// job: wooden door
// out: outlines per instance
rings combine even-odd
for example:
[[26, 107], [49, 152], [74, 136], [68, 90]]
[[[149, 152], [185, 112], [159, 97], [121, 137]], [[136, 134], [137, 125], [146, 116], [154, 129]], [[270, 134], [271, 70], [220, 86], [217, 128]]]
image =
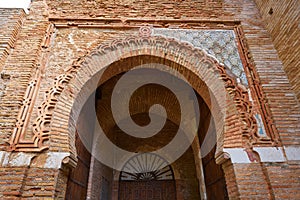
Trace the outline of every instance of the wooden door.
[[76, 135], [75, 144], [76, 146], [78, 162], [76, 168], [70, 172], [68, 180], [66, 195], [66, 199], [69, 200], [79, 200], [86, 199], [88, 182], [91, 155], [90, 154], [82, 143], [77, 133]]
[[166, 161], [158, 155], [151, 153], [142, 153], [138, 154], [127, 161], [123, 167], [123, 169], [120, 174], [119, 191], [119, 200], [176, 200], [176, 187], [173, 170], [169, 164], [168, 166]]
[[119, 200], [176, 200], [176, 196], [175, 183], [173, 180], [151, 180], [149, 181], [121, 181], [120, 183], [119, 194]]

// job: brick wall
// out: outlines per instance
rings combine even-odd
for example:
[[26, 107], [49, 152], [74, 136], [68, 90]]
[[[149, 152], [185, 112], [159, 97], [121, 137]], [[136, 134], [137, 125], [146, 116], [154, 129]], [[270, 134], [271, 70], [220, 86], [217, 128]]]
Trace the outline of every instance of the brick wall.
[[54, 169], [50, 169], [30, 167], [0, 167], [0, 184], [1, 182], [0, 197], [2, 199], [31, 198], [59, 198], [64, 197], [66, 186], [66, 177], [62, 171]]
[[[44, 5], [39, 2], [32, 3], [31, 15], [27, 15], [23, 25], [19, 32], [17, 39], [14, 44], [14, 49], [7, 58], [5, 63], [1, 68], [1, 74], [3, 74], [1, 81], [3, 84], [2, 96], [0, 100], [0, 116], [1, 120], [0, 145], [0, 149], [2, 150], [6, 149], [7, 144], [15, 126], [18, 114], [21, 107], [24, 96], [29, 83], [40, 65], [38, 63], [41, 54], [41, 43], [47, 27], [48, 23], [42, 12]], [[21, 15], [25, 15], [23, 11], [19, 11]], [[12, 34], [13, 38], [14, 34]]]
[[21, 9], [8, 9], [0, 8], [0, 60], [0, 71], [1, 71], [5, 61], [7, 57], [10, 53], [12, 48], [14, 48], [15, 41], [17, 40], [18, 34], [23, 24], [24, 18], [25, 18], [25, 14], [23, 10]]
[[251, 164], [234, 164], [235, 173], [237, 186], [239, 190], [241, 200], [242, 199], [252, 198], [255, 199], [271, 199], [272, 192], [268, 187], [268, 183], [261, 167], [259, 163], [253, 163]]
[[22, 192], [22, 189], [23, 181], [25, 177], [25, 175], [28, 169], [24, 167], [19, 167], [9, 168], [1, 167], [0, 170], [0, 180], [2, 187], [1, 185], [0, 194], [1, 192], [0, 197], [3, 198], [3, 196], [10, 197], [16, 197], [21, 196]]
[[300, 183], [299, 179], [300, 175], [300, 171], [299, 162], [290, 162], [288, 163], [267, 163], [265, 164], [265, 168], [269, 176], [270, 186], [271, 186], [274, 193], [275, 200], [276, 199], [299, 199], [300, 197], [299, 189], [300, 187]]
[[12, 48], [14, 48], [15, 41], [17, 40], [18, 34], [22, 26], [24, 20], [25, 14], [23, 10], [21, 9], [6, 9], [0, 8], [0, 71], [2, 71], [2, 68], [7, 57], [10, 53]]
[[[21, 9], [0, 9], [0, 75], [1, 73], [0, 82], [0, 100], [1, 108], [4, 108], [10, 101], [5, 100], [6, 98], [5, 92], [9, 87], [11, 77], [11, 73], [9, 72], [2, 71], [9, 54], [13, 51], [17, 39], [22, 25], [24, 21], [25, 15], [24, 11]], [[0, 123], [0, 147], [3, 142], [8, 139], [8, 135], [4, 134], [7, 125], [14, 122], [14, 117], [12, 117], [8, 110], [17, 113], [17, 109], [13, 109], [12, 107], [2, 110], [0, 115], [2, 119]]]
[[282, 60], [284, 69], [288, 77], [294, 91], [299, 101], [300, 97], [300, 63], [299, 59], [300, 55], [300, 44], [299, 40], [300, 36], [300, 28], [299, 23], [300, 19], [299, 10], [300, 8], [299, 1], [295, 0], [284, 0], [280, 1], [274, 0], [255, 0], [265, 25], [264, 25], [268, 32], [271, 36], [272, 40], [280, 58]]

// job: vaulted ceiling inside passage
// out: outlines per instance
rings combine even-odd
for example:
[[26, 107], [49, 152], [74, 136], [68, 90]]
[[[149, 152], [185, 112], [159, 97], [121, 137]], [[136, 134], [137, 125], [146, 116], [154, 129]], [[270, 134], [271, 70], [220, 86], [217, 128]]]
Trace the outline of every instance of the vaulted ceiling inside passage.
[[[156, 84], [147, 84], [137, 89], [133, 94], [130, 99], [129, 104], [129, 112], [131, 116], [139, 114], [148, 113], [151, 106], [158, 104], [162, 105], [165, 109], [167, 114], [167, 118], [171, 120], [174, 124], [179, 124], [180, 120], [180, 106], [178, 101], [175, 95], [170, 90], [163, 86]], [[98, 119], [99, 123], [103, 126], [104, 131], [108, 132], [112, 128], [114, 127], [116, 123], [111, 109], [111, 102], [112, 94], [117, 82], [123, 75], [117, 75], [104, 83], [97, 89], [96, 102], [96, 109], [98, 114], [99, 112]], [[144, 121], [132, 119], [139, 125], [146, 124], [150, 121], [149, 117], [144, 117]], [[121, 97], [117, 99], [117, 103], [121, 106], [125, 105], [125, 101], [126, 97]]]
[[[139, 138], [129, 135], [122, 130], [118, 126], [112, 113], [111, 105], [112, 93], [113, 93], [117, 83], [124, 74], [124, 72], [113, 77], [98, 87], [96, 94], [96, 103], [97, 119], [107, 137], [123, 149], [134, 152], [154, 151], [169, 143], [177, 133], [181, 118], [181, 109], [178, 100], [173, 92], [164, 86], [156, 84], [147, 84], [134, 91], [129, 102], [129, 109], [130, 117], [138, 126], [145, 126], [152, 122], [149, 116], [149, 111], [150, 107], [156, 104], [160, 104], [165, 108], [167, 115], [167, 119], [163, 128], [156, 134], [149, 138]], [[202, 134], [201, 138], [205, 135], [207, 128], [207, 122], [210, 118], [210, 112], [207, 106], [199, 95], [197, 95], [197, 102], [193, 102], [198, 105], [200, 110], [200, 116], [199, 133]], [[118, 103], [125, 106], [124, 102], [126, 97], [119, 97]], [[133, 149], [132, 143], [136, 144]], [[125, 141], [131, 141], [129, 142], [123, 142]]]

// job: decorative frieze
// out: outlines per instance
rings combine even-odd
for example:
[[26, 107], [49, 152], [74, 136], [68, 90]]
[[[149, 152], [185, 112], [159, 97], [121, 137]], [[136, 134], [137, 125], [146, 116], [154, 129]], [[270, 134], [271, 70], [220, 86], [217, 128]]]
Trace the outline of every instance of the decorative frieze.
[[[264, 93], [262, 87], [257, 71], [256, 71], [254, 62], [250, 52], [249, 49], [245, 36], [241, 27], [237, 26], [235, 30], [237, 35], [238, 35], [239, 44], [241, 52], [243, 63], [245, 66], [245, 70], [246, 74], [251, 78], [247, 79], [249, 80], [249, 85], [252, 96], [256, 102], [256, 105], [258, 109], [261, 114], [256, 114], [257, 119], [258, 117], [258, 122], [262, 122], [269, 138], [272, 140], [274, 145], [280, 145], [279, 137], [278, 132], [275, 126], [273, 119], [272, 120], [270, 109]], [[261, 141], [253, 141], [253, 144], [258, 144], [262, 142], [264, 140], [259, 140]], [[269, 139], [265, 137], [267, 141]], [[258, 134], [260, 134], [259, 131]]]
[[[27, 136], [27, 130], [34, 107], [35, 101], [37, 97], [40, 86], [41, 80], [47, 63], [49, 51], [42, 52], [40, 64], [35, 73], [32, 79], [29, 83], [23, 99], [22, 105], [19, 112], [17, 119], [16, 125], [13, 131], [10, 142], [9, 151], [23, 151], [38, 152], [48, 148], [48, 146], [43, 144], [44, 141], [48, 139], [46, 131], [42, 132], [33, 129], [33, 136]], [[49, 24], [47, 29], [42, 43], [41, 44], [41, 48], [48, 48], [49, 46], [51, 36], [54, 32], [54, 28], [53, 24]], [[46, 121], [42, 124], [47, 124], [48, 122]]]

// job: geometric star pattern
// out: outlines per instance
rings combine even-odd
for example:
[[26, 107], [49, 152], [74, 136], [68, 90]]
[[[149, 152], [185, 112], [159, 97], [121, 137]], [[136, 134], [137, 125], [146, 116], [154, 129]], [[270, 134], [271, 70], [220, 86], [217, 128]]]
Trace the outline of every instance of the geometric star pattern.
[[195, 47], [205, 50], [208, 54], [214, 57], [221, 63], [228, 67], [231, 71], [238, 79], [243, 85], [248, 86], [248, 83], [242, 62], [239, 55], [234, 31], [232, 30], [192, 30], [180, 29], [158, 28], [152, 28], [152, 35], [157, 36], [162, 36], [174, 38], [180, 41], [185, 42], [189, 42]]

